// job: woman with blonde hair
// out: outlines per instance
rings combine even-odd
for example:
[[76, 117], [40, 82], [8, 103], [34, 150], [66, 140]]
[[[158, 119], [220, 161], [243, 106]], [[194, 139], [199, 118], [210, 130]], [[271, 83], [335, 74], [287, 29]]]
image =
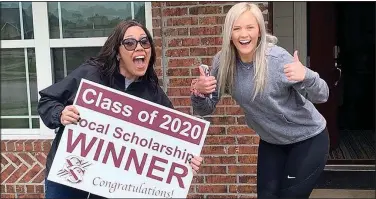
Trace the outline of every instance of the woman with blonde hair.
[[249, 3], [238, 3], [231, 8], [227, 14], [224, 25], [222, 48], [213, 58], [211, 75], [205, 76], [200, 67], [200, 77], [194, 80], [191, 87], [192, 92], [191, 101], [194, 109], [201, 117], [212, 113], [221, 97], [225, 94], [231, 95], [244, 111], [247, 125], [256, 131], [260, 138], [258, 154], [257, 185], [257, 192], [258, 198], [308, 198], [325, 166], [329, 148], [329, 138], [324, 117], [318, 112], [313, 103], [325, 103], [329, 96], [329, 90], [326, 83], [317, 73], [302, 65], [296, 51], [293, 56], [284, 49], [276, 45], [277, 38], [266, 33], [265, 25], [262, 13], [257, 5]]

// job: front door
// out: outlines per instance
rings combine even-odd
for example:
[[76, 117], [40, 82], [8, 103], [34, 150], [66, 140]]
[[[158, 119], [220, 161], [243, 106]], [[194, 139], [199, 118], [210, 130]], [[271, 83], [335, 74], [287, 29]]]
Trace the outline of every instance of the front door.
[[334, 2], [307, 2], [308, 34], [308, 47], [309, 65], [312, 70], [318, 72], [321, 78], [323, 78], [328, 84], [330, 91], [328, 102], [321, 104], [315, 104], [320, 113], [325, 117], [330, 137], [330, 142], [331, 148], [335, 148], [338, 143], [339, 132], [337, 122], [337, 113], [339, 102], [339, 86], [340, 70], [336, 65], [336, 11]]

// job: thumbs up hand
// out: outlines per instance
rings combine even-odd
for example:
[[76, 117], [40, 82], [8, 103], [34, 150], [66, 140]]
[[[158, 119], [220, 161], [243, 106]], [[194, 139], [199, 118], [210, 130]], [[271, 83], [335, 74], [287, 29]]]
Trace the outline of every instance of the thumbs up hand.
[[297, 51], [295, 51], [294, 54], [294, 58], [293, 62], [285, 65], [284, 68], [284, 72], [286, 76], [289, 81], [297, 81], [299, 82], [304, 80], [306, 72], [306, 69], [299, 60]]

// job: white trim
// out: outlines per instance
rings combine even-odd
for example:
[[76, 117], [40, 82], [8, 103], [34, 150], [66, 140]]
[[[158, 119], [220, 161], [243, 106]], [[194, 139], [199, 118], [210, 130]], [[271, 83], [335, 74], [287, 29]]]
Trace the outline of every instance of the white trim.
[[[35, 42], [35, 43], [39, 44], [35, 46], [36, 69], [37, 77], [37, 86], [39, 91], [51, 85], [52, 83], [52, 76], [51, 57], [51, 53], [49, 39], [49, 28], [48, 13], [47, 2], [32, 2], [33, 21]], [[39, 119], [40, 125], [40, 136], [44, 136], [46, 132], [50, 131], [44, 124], [41, 119]], [[38, 100], [40, 97], [38, 94]]]
[[107, 37], [98, 37], [94, 38], [76, 38], [56, 39], [50, 39], [49, 41], [51, 49], [52, 48], [59, 48], [78, 47], [96, 47], [103, 46], [105, 42], [107, 39]]
[[22, 119], [33, 118], [31, 119], [39, 118], [39, 116], [32, 115], [30, 116], [0, 116], [1, 119]]
[[29, 128], [32, 128], [32, 119], [30, 118], [31, 116], [31, 95], [30, 90], [29, 73], [28, 56], [28, 52], [27, 48], [24, 48], [24, 54], [25, 68], [26, 84], [27, 100], [28, 107], [29, 123]]
[[24, 40], [24, 30], [23, 17], [22, 6], [22, 2], [19, 2], [19, 12], [20, 24], [20, 28], [21, 40]]
[[59, 29], [59, 38], [63, 38], [62, 22], [61, 6], [61, 2], [59, 2], [61, 1], [57, 2], [58, 9], [58, 13]]
[[52, 130], [47, 134], [43, 134], [40, 129], [1, 129], [1, 140], [16, 140], [35, 139], [54, 139], [55, 135], [54, 131]]
[[134, 18], [134, 2], [131, 2], [131, 14], [133, 20]]
[[298, 50], [298, 54], [299, 58], [302, 63], [302, 64], [307, 66], [307, 19], [306, 2], [294, 2], [294, 50]]
[[6, 49], [15, 48], [19, 49], [20, 48], [34, 48], [35, 46], [35, 40], [33, 39], [28, 39], [26, 40], [1, 40], [1, 49]]
[[145, 2], [145, 22], [146, 27], [149, 31], [152, 37], [153, 37], [153, 33], [152, 18], [152, 11], [151, 2]]

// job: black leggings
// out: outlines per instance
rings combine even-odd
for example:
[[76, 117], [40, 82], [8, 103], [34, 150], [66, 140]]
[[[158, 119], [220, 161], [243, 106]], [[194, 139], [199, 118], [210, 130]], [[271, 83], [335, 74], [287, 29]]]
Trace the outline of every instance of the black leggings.
[[272, 199], [289, 198], [293, 199], [297, 198], [302, 199], [308, 199], [317, 181], [325, 166], [327, 159], [329, 148], [329, 139], [327, 129], [316, 136], [304, 141], [287, 145], [278, 145], [266, 143], [265, 141], [260, 140], [258, 153], [257, 174], [257, 191], [258, 199]]

